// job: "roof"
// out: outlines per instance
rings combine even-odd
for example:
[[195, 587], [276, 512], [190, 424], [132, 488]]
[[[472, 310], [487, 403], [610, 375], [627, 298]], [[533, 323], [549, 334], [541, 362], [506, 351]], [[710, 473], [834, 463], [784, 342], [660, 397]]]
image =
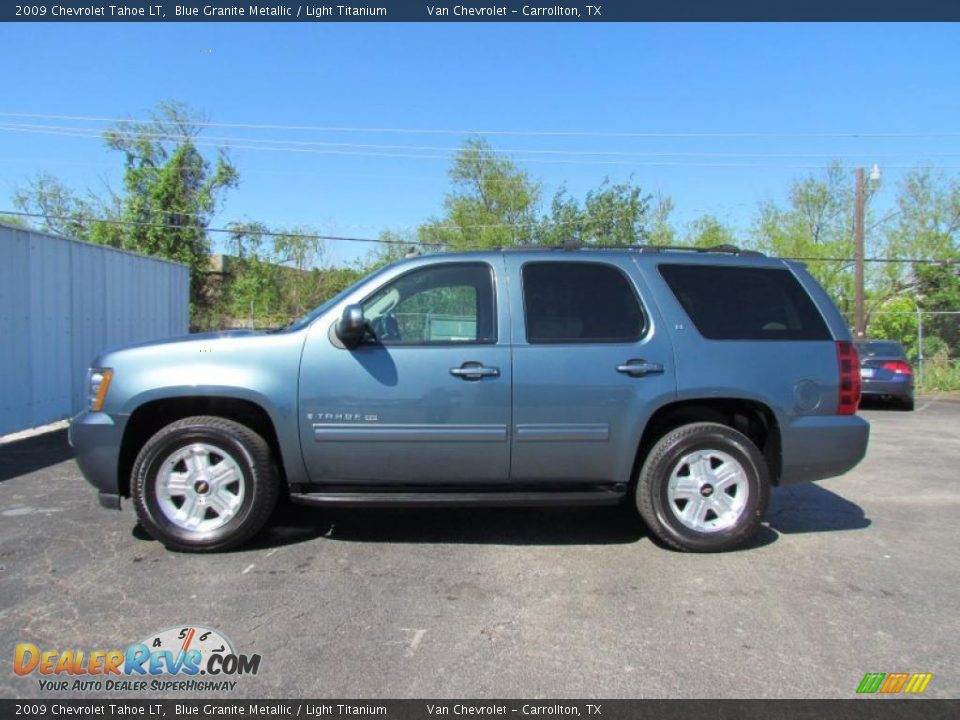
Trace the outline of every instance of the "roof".
[[744, 250], [732, 245], [723, 245], [710, 247], [635, 245], [564, 244], [566, 245], [525, 245], [431, 252], [420, 255], [407, 255], [405, 260], [424, 258], [456, 256], [460, 258], [489, 258], [491, 254], [518, 254], [545, 257], [552, 254], [573, 255], [581, 253], [590, 255], [603, 254], [627, 253], [659, 258], [684, 259], [699, 263], [708, 262], [735, 263], [739, 260], [752, 260], [764, 265], [784, 262], [753, 250]]
[[762, 252], [751, 250], [744, 250], [729, 244], [707, 247], [683, 246], [631, 245], [603, 245], [578, 243], [576, 244], [513, 246], [493, 249], [506, 252], [541, 251], [547, 250], [560, 251], [589, 250], [595, 251], [626, 250], [642, 253], [659, 253], [670, 252], [693, 253], [708, 253], [754, 257], [766, 257]]
[[590, 252], [635, 252], [641, 254], [654, 254], [717, 255], [762, 258], [769, 257], [763, 253], [755, 250], [742, 249], [732, 245], [721, 245], [708, 247], [643, 245], [637, 244], [632, 245], [571, 243], [559, 245], [539, 245], [535, 244], [508, 246], [493, 246], [486, 248], [469, 248], [432, 251], [420, 254], [415, 253], [416, 246], [411, 244], [411, 252], [404, 256], [405, 259], [430, 255], [509, 253]]

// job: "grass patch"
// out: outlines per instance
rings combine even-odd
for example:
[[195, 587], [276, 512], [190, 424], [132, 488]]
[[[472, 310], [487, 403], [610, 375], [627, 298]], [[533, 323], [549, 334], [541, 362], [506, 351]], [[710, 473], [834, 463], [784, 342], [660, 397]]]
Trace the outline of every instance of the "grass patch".
[[924, 391], [934, 390], [947, 391], [960, 391], [960, 361], [951, 361], [943, 362], [936, 359], [923, 365], [922, 382], [919, 386]]

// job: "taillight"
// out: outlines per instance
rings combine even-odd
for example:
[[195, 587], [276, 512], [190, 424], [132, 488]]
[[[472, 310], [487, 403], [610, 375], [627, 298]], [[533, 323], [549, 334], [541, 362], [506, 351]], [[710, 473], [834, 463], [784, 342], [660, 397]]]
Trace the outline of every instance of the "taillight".
[[860, 399], [861, 385], [860, 366], [858, 354], [853, 343], [845, 341], [836, 341], [839, 371], [839, 384], [838, 415], [852, 415], [856, 414]]
[[908, 363], [901, 361], [890, 361], [883, 363], [882, 368], [893, 372], [899, 375], [912, 375], [912, 369]]

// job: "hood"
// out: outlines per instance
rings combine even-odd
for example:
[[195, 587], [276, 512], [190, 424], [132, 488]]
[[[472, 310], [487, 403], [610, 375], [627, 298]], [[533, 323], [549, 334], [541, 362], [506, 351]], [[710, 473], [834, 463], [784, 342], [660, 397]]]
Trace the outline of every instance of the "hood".
[[251, 344], [259, 345], [263, 341], [277, 336], [263, 332], [250, 330], [230, 330], [212, 332], [198, 333], [143, 342], [113, 348], [100, 354], [91, 364], [92, 366], [111, 367], [120, 362], [148, 357], [183, 357], [185, 352], [189, 355], [200, 354], [196, 346], [201, 345], [214, 346], [235, 351], [244, 348], [251, 349]]

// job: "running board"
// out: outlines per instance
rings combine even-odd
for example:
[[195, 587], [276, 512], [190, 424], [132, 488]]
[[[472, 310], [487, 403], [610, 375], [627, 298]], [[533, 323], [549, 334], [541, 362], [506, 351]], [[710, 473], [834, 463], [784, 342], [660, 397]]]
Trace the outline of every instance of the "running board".
[[618, 504], [625, 496], [625, 490], [610, 489], [577, 491], [546, 491], [462, 492], [453, 491], [435, 492], [330, 492], [291, 493], [290, 498], [293, 503], [313, 506], [368, 507], [447, 507], [470, 506], [500, 507], [543, 506], [597, 506]]

